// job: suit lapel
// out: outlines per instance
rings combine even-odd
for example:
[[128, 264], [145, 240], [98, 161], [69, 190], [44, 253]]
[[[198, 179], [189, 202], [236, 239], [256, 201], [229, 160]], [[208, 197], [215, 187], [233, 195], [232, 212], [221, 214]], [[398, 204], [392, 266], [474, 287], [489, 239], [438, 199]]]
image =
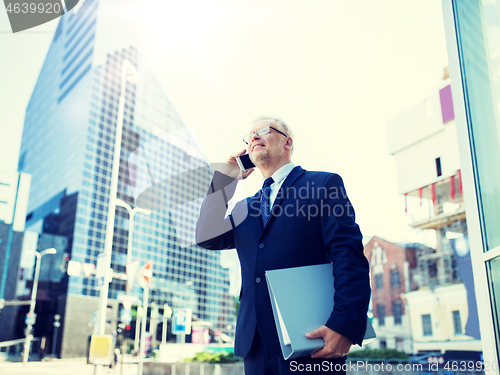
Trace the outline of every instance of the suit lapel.
[[260, 204], [261, 190], [259, 190], [253, 197], [249, 198], [248, 205], [248, 215], [251, 219], [256, 221], [259, 228], [262, 233], [263, 227], [262, 219], [260, 209]]
[[[272, 214], [270, 219], [266, 227], [266, 228], [270, 226], [270, 224], [274, 217], [278, 206], [280, 206], [283, 200], [287, 195], [289, 190], [295, 182], [301, 175], [305, 173], [305, 171], [301, 166], [296, 166], [289, 174], [279, 189], [278, 194], [274, 202], [272, 209]], [[262, 229], [262, 221], [259, 215], [260, 226]], [[259, 196], [260, 199], [260, 193]]]
[[[271, 221], [272, 221], [278, 206], [280, 206], [283, 200], [287, 195], [288, 191], [295, 182], [305, 171], [302, 167], [296, 166], [290, 173], [285, 180], [281, 186], [272, 208], [272, 214], [270, 219], [266, 227], [269, 227]], [[256, 220], [259, 228], [263, 233], [263, 227], [261, 214], [260, 209], [260, 199], [262, 191], [263, 190], [259, 190], [253, 197], [248, 198], [248, 216], [254, 220]]]

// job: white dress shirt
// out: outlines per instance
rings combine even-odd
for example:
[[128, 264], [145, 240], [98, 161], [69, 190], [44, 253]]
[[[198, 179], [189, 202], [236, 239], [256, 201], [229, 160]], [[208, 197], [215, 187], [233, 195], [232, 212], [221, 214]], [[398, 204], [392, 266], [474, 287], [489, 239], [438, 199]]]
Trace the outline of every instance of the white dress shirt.
[[[280, 188], [284, 181], [291, 171], [295, 168], [295, 165], [292, 161], [279, 169], [271, 176], [274, 181], [272, 185], [271, 183], [270, 190], [271, 188], [270, 195], [270, 209], [272, 208]], [[265, 179], [264, 177], [263, 181], [264, 183]]]

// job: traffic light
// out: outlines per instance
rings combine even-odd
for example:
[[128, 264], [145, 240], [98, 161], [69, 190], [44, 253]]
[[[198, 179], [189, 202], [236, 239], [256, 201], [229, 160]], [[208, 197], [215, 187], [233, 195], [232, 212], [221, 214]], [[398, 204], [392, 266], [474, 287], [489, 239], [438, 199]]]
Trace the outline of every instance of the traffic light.
[[131, 327], [132, 328], [130, 324], [129, 324], [125, 326], [125, 332], [124, 336], [127, 338], [132, 338], [132, 331]]

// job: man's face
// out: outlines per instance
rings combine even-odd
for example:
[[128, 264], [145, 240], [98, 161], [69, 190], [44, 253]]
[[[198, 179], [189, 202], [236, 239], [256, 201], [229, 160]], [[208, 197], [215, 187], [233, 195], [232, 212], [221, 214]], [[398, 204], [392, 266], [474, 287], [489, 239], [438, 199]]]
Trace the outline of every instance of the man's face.
[[[286, 149], [285, 146], [288, 138], [270, 128], [270, 132], [264, 135], [260, 136], [256, 134], [251, 139], [248, 145], [248, 152], [252, 161], [258, 166], [261, 165], [269, 165], [275, 162], [279, 162], [284, 157]], [[283, 129], [273, 122], [268, 120], [263, 120], [255, 123], [250, 131], [252, 133], [264, 127], [271, 126], [283, 132]]]

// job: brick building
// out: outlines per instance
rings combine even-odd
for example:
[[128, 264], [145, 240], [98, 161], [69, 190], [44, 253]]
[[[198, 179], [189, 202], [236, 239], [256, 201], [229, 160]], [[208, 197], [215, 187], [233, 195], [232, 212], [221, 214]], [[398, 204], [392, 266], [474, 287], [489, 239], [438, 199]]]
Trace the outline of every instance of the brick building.
[[372, 299], [373, 325], [377, 333], [377, 338], [371, 347], [390, 348], [408, 352], [412, 352], [409, 320], [402, 295], [408, 291], [417, 289], [417, 285], [413, 278], [413, 272], [417, 266], [415, 248], [408, 246], [404, 247], [374, 236], [365, 246], [364, 252], [370, 264]]

